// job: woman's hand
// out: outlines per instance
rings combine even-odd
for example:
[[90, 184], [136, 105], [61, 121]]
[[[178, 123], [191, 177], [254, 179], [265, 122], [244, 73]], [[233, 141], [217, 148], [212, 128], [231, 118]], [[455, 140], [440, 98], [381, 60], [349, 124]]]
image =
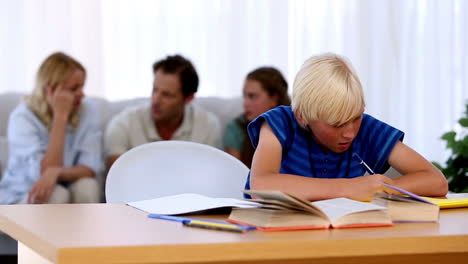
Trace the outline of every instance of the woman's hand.
[[47, 100], [51, 107], [53, 112], [54, 116], [62, 116], [68, 118], [73, 110], [74, 106], [75, 96], [73, 92], [63, 89], [63, 85], [59, 84], [54, 88], [50, 86], [46, 88], [46, 92]]
[[383, 175], [379, 174], [373, 174], [375, 175], [370, 175], [358, 177], [350, 179], [347, 185], [347, 189], [346, 196], [351, 199], [362, 201], [369, 201], [375, 198], [375, 193], [384, 193], [401, 194], [396, 191], [381, 184], [381, 182], [388, 184], [393, 185], [393, 180]]
[[53, 190], [54, 190], [56, 184], [62, 170], [62, 168], [58, 167], [50, 167], [44, 171], [38, 181], [34, 184], [29, 192], [28, 203], [35, 204], [43, 203], [47, 203], [49, 200]]

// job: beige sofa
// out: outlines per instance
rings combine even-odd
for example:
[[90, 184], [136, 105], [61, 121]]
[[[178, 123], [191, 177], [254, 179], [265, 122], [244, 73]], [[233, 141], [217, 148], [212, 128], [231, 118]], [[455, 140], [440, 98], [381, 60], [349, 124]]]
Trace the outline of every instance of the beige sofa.
[[[219, 118], [221, 126], [223, 130], [227, 122], [238, 115], [242, 112], [242, 98], [240, 97], [228, 99], [213, 97], [196, 97], [193, 103], [199, 105], [208, 111], [212, 112]], [[24, 94], [18, 93], [4, 93], [0, 95], [0, 172], [3, 172], [6, 166], [8, 155], [8, 150], [6, 134], [8, 119], [10, 113], [21, 100], [24, 96]], [[99, 113], [96, 113], [96, 118], [101, 119], [102, 129], [104, 129], [108, 121], [119, 112], [126, 107], [146, 102], [149, 103], [149, 98], [143, 98], [124, 100], [112, 102], [101, 98], [88, 97], [84, 100], [93, 100], [99, 105], [98, 109]], [[5, 235], [0, 233], [0, 255], [11, 254], [16, 254], [16, 242]]]
[[[208, 111], [212, 112], [219, 118], [223, 131], [227, 122], [238, 115], [242, 112], [242, 98], [239, 97], [226, 99], [217, 97], [196, 97], [193, 103], [199, 105]], [[2, 173], [5, 168], [8, 157], [8, 149], [7, 145], [6, 132], [9, 114], [21, 100], [24, 96], [24, 94], [16, 93], [5, 93], [0, 95], [0, 166]], [[99, 106], [99, 113], [96, 113], [96, 117], [101, 119], [102, 129], [104, 129], [108, 121], [119, 112], [126, 107], [147, 102], [149, 104], [149, 98], [141, 98], [117, 101], [111, 102], [104, 99], [92, 97], [89, 97], [84, 100], [94, 100]]]

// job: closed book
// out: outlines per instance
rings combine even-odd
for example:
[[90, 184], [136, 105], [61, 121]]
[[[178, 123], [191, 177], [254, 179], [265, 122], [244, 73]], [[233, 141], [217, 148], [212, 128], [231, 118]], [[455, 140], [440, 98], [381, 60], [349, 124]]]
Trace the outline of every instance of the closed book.
[[380, 194], [381, 197], [373, 199], [372, 202], [374, 204], [386, 207], [391, 217], [393, 222], [437, 222], [439, 218], [439, 212], [440, 210], [438, 205], [431, 202], [420, 197], [416, 199], [410, 196], [403, 196], [391, 194]]
[[244, 191], [248, 194], [258, 198], [253, 200], [261, 204], [261, 206], [254, 208], [234, 208], [229, 216], [228, 221], [234, 223], [254, 226], [263, 231], [298, 230], [311, 229], [344, 228], [358, 227], [381, 226], [392, 226], [392, 221], [385, 207], [344, 198], [339, 198], [310, 202], [280, 191]]

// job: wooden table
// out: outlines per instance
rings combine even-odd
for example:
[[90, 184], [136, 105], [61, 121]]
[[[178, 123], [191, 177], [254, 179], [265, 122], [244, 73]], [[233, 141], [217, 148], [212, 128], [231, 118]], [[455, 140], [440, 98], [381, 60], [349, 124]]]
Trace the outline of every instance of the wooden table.
[[425, 263], [468, 263], [468, 208], [441, 210], [440, 223], [417, 223], [397, 224], [391, 227], [275, 232], [265, 232], [255, 231], [243, 234], [186, 227], [177, 222], [146, 218], [146, 213], [122, 204], [67, 204], [63, 205], [0, 205], [0, 229], [19, 241], [19, 262], [42, 263], [254, 263]]

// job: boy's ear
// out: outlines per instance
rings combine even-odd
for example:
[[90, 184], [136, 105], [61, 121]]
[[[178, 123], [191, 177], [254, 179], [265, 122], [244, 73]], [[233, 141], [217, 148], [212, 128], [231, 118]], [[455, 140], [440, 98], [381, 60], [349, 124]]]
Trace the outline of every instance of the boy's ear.
[[307, 127], [308, 125], [306, 120], [299, 114], [295, 112], [294, 111], [294, 115], [295, 117], [298, 121], [303, 127]]

